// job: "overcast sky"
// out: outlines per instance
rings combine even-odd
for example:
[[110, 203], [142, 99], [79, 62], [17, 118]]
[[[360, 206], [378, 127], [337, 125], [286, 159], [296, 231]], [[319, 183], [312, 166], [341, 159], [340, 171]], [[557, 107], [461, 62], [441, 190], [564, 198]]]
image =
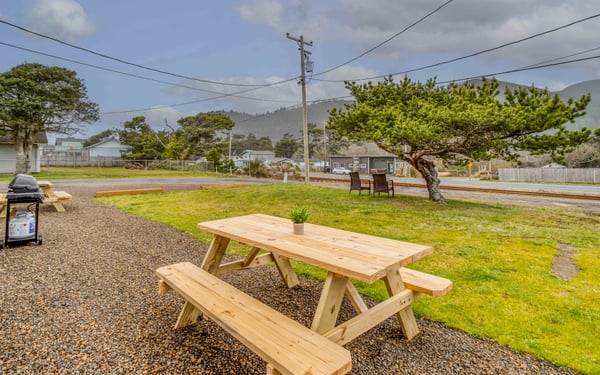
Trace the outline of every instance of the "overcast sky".
[[[285, 35], [312, 41], [310, 60], [314, 62], [313, 74], [307, 74], [307, 99], [311, 101], [348, 96], [342, 80], [357, 80], [409, 71], [494, 48], [600, 14], [600, 0], [345, 0], [239, 0], [235, 1], [159, 0], [0, 0], [0, 50], [0, 73], [24, 62], [34, 62], [73, 69], [86, 83], [90, 99], [100, 105], [103, 126], [116, 127], [135, 116], [144, 115], [153, 126], [163, 124], [166, 119], [173, 124], [180, 117], [213, 110], [233, 110], [258, 113], [301, 104], [301, 90], [296, 78], [300, 75], [300, 56], [297, 43]], [[600, 56], [600, 17], [595, 17], [566, 28], [466, 59], [408, 73], [410, 79], [423, 81], [435, 76], [441, 82], [500, 73], [533, 65]], [[589, 60], [497, 76], [501, 80], [557, 90], [578, 82], [600, 78], [600, 57]], [[163, 74], [95, 55], [21, 30], [17, 26], [111, 57], [173, 74]], [[96, 134], [92, 125], [87, 135]], [[76, 61], [66, 61], [38, 53]]]

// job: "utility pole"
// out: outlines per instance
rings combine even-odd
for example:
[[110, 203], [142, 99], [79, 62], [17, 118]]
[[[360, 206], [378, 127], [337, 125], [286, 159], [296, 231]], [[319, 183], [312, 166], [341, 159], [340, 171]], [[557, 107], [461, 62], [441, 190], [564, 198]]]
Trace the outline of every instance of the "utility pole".
[[328, 142], [326, 131], [326, 123], [324, 123], [323, 126], [323, 172], [326, 172], [327, 170], [327, 140]]
[[229, 167], [229, 174], [232, 175], [232, 163], [233, 163], [231, 159], [232, 157], [232, 133], [230, 130], [229, 135], [229, 142], [228, 155], [229, 161], [228, 159]]
[[300, 51], [301, 73], [300, 81], [302, 88], [303, 119], [303, 137], [304, 153], [305, 175], [305, 183], [309, 184], [309, 150], [307, 118], [306, 92], [305, 71], [312, 71], [312, 62], [309, 61], [310, 52], [304, 49], [304, 45], [312, 46], [312, 41], [306, 42], [301, 34], [299, 38], [295, 38], [286, 33], [287, 38], [297, 42]]

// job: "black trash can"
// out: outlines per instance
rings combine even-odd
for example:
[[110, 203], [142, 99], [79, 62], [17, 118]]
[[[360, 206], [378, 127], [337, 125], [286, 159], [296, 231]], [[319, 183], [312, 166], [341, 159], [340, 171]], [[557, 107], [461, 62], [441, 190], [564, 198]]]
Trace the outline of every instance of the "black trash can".
[[4, 241], [0, 243], [0, 248], [12, 246], [20, 246], [30, 242], [34, 242], [40, 245], [42, 244], [42, 236], [38, 233], [39, 223], [39, 204], [43, 201], [43, 197], [40, 191], [38, 182], [34, 177], [24, 174], [19, 174], [10, 182], [6, 197], [6, 220]]

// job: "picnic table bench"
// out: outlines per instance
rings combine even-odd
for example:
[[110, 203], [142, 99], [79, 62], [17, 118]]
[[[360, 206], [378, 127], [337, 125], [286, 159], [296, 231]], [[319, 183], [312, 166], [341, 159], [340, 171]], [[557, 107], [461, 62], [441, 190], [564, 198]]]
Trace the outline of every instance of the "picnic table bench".
[[[305, 235], [293, 234], [290, 220], [262, 214], [254, 214], [199, 223], [198, 228], [214, 233], [214, 237], [200, 268], [185, 262], [159, 268], [156, 272], [159, 277], [159, 291], [175, 290], [186, 300], [174, 328], [195, 323], [201, 314], [205, 314], [256, 353], [268, 363], [267, 374], [343, 374], [352, 369], [349, 354], [342, 346], [392, 316], [397, 315], [403, 335], [410, 339], [419, 333], [412, 309], [412, 302], [421, 295], [443, 296], [452, 288], [452, 282], [442, 277], [406, 268], [406, 265], [431, 253], [431, 247], [306, 223]], [[217, 276], [274, 263], [287, 287], [292, 287], [300, 283], [290, 263], [290, 259], [306, 263], [328, 271], [310, 329], [301, 325], [223, 281]], [[350, 279], [370, 284], [382, 280], [390, 297], [369, 309]], [[230, 239], [251, 246], [245, 258], [221, 264]], [[343, 297], [348, 298], [357, 315], [344, 322], [337, 322]]]
[[[49, 181], [38, 181], [38, 184], [43, 197], [43, 203], [52, 204], [57, 212], [64, 212], [66, 211], [62, 203], [63, 201], [72, 200], [72, 195], [64, 191], [57, 191], [53, 189], [54, 185]], [[0, 193], [0, 217], [4, 217], [6, 214], [6, 193]]]
[[155, 271], [159, 277], [159, 292], [164, 293], [172, 288], [185, 298], [192, 306], [183, 310], [175, 326], [184, 326], [197, 320], [198, 314], [194, 311], [200, 311], [253, 351], [269, 364], [268, 374], [344, 374], [351, 370], [351, 359], [350, 352], [339, 345], [280, 313], [206, 271], [188, 262], [184, 262], [159, 268]]

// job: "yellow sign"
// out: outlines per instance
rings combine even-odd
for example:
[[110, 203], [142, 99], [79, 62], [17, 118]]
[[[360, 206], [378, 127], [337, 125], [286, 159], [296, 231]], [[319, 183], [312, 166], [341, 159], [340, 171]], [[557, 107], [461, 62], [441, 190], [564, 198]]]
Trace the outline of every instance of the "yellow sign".
[[468, 162], [467, 166], [470, 168], [474, 165], [473, 164], [472, 162]]

